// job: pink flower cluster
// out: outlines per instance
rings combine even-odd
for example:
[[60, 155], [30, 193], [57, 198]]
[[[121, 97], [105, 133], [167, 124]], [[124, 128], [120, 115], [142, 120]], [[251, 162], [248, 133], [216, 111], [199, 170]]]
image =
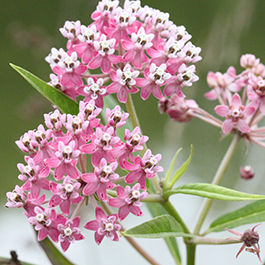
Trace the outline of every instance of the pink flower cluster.
[[[25, 154], [26, 165], [19, 163], [18, 168], [20, 172], [19, 179], [24, 182], [21, 187], [17, 185], [13, 191], [7, 193], [7, 200], [6, 207], [24, 208], [28, 220], [38, 233], [38, 240], [42, 240], [48, 236], [55, 242], [60, 242], [63, 252], [67, 250], [71, 243], [84, 238], [79, 227], [81, 219], [78, 213], [86, 198], [96, 208], [96, 221], [88, 221], [83, 227], [95, 231], [95, 239], [98, 245], [105, 236], [114, 241], [118, 240], [117, 232], [122, 228], [117, 222], [126, 218], [130, 212], [137, 216], [141, 216], [141, 200], [147, 197], [146, 186], [146, 178], [151, 178], [164, 169], [159, 164], [162, 155], [153, 155], [151, 150], [147, 150], [142, 158], [135, 152], [143, 150], [143, 145], [149, 138], [141, 134], [138, 126], [132, 132], [125, 128], [124, 142], [117, 135], [117, 128], [124, 126], [129, 115], [121, 111], [120, 106], [116, 106], [113, 110], [107, 109], [106, 114], [107, 124], [103, 125], [98, 117], [102, 110], [97, 105], [93, 99], [88, 102], [80, 101], [78, 115], [62, 114], [57, 110], [44, 115], [47, 128], [40, 124], [36, 130], [31, 130], [24, 134], [16, 144]], [[113, 207], [118, 208], [118, 213], [107, 216], [102, 209], [98, 206], [98, 202], [106, 203]], [[125, 175], [121, 176], [117, 173], [118, 168]], [[125, 188], [115, 183], [125, 183]], [[134, 183], [132, 187], [126, 184]]]
[[[185, 97], [180, 88], [190, 85], [199, 79], [195, 74], [195, 68], [193, 64], [202, 59], [199, 55], [201, 49], [190, 43], [191, 35], [186, 32], [185, 26], [176, 26], [169, 18], [169, 14], [147, 6], [141, 7], [139, 0], [135, 1], [125, 0], [123, 8], [118, 6], [119, 1], [101, 0], [91, 17], [95, 21], [87, 26], [81, 25], [80, 21], [67, 21], [60, 31], [68, 40], [67, 45], [67, 50], [52, 48], [50, 53], [45, 59], [50, 65], [53, 72], [50, 76], [50, 84], [60, 90], [73, 99], [80, 95], [84, 96], [84, 101], [88, 102], [91, 98], [95, 100], [96, 106], [103, 108], [103, 97], [116, 92], [120, 102], [125, 103], [128, 95], [139, 92], [144, 101], [152, 94], [157, 98], [161, 100], [164, 96], [168, 97], [176, 93], [181, 97]], [[99, 74], [89, 74], [92, 69], [101, 69]]]
[[227, 72], [223, 74], [219, 72], [209, 72], [207, 78], [208, 85], [212, 88], [209, 92], [205, 93], [205, 97], [209, 100], [218, 100], [219, 104], [214, 109], [218, 115], [226, 119], [223, 121], [213, 116], [206, 111], [200, 108], [194, 100], [185, 98], [177, 93], [170, 98], [162, 98], [159, 102], [159, 111], [168, 113], [172, 120], [180, 122], [186, 122], [190, 121], [192, 117], [196, 117], [215, 126], [222, 128], [223, 133], [227, 134], [234, 131], [244, 137], [247, 145], [249, 141], [265, 147], [265, 126], [258, 127], [259, 123], [263, 118], [265, 114], [265, 66], [254, 55], [246, 54], [241, 57], [240, 64], [244, 69], [241, 73], [237, 74], [235, 68], [231, 66], [228, 68]]
[[226, 134], [235, 131], [239, 133], [247, 140], [265, 147], [264, 141], [265, 139], [265, 127], [258, 127], [258, 124], [265, 115], [265, 66], [254, 55], [246, 54], [241, 57], [240, 61], [241, 67], [245, 68], [240, 74], [236, 74], [236, 71], [234, 67], [230, 66], [225, 74], [209, 72], [207, 79], [208, 83], [212, 90], [205, 94], [206, 98], [211, 100], [218, 99], [220, 105], [215, 107], [215, 112], [226, 119], [221, 123], [222, 131]]

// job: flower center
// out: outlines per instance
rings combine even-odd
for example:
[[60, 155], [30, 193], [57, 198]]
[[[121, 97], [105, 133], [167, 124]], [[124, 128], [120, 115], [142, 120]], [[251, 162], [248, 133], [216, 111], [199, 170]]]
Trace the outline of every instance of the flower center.
[[72, 193], [74, 189], [73, 185], [72, 185], [68, 183], [68, 185], [67, 183], [64, 187], [67, 193]]
[[70, 146], [66, 146], [64, 149], [62, 154], [64, 158], [69, 158], [71, 155], [73, 151], [73, 150]]
[[34, 135], [36, 139], [39, 143], [45, 138], [45, 136], [43, 132], [39, 130], [37, 130], [34, 134]]
[[113, 223], [109, 222], [105, 224], [104, 229], [105, 231], [110, 232], [114, 229], [114, 227]]
[[234, 109], [231, 114], [234, 118], [238, 118], [240, 115], [241, 111], [238, 109]]
[[35, 175], [35, 171], [28, 165], [26, 165], [23, 170], [25, 175], [29, 176], [27, 177], [34, 176]]
[[168, 53], [169, 54], [174, 54], [174, 55], [181, 50], [182, 46], [180, 43], [175, 41], [169, 48]]
[[72, 126], [75, 132], [76, 129], [81, 128], [82, 122], [80, 118], [78, 117], [74, 117], [74, 118], [72, 122]]
[[147, 42], [147, 38], [145, 34], [139, 34], [137, 39], [137, 43], [138, 43], [142, 46], [144, 46]]
[[108, 142], [112, 139], [111, 138], [110, 134], [106, 133], [104, 133], [103, 137], [102, 135], [102, 140], [106, 142]]
[[67, 57], [64, 61], [64, 63], [67, 69], [68, 68], [69, 69], [70, 67], [70, 69], [74, 68], [74, 62], [71, 57]]
[[189, 69], [188, 69], [182, 74], [182, 78], [186, 81], [190, 80], [194, 75], [194, 73]]
[[133, 190], [131, 193], [131, 198], [137, 200], [140, 198], [140, 192], [137, 190]]
[[9, 198], [13, 201], [17, 201], [17, 200], [19, 196], [16, 192], [12, 192]]
[[71, 228], [69, 227], [68, 227], [63, 230], [63, 231], [66, 236], [71, 236], [73, 232]]
[[36, 215], [36, 218], [37, 222], [41, 223], [41, 222], [45, 221], [45, 215], [41, 213], [40, 213]]

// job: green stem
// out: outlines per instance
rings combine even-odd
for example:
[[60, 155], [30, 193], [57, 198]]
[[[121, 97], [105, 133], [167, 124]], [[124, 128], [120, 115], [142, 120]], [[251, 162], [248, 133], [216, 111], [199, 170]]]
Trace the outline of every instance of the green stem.
[[141, 200], [141, 202], [152, 203], [163, 203], [167, 201], [168, 200], [163, 197], [163, 196], [155, 194], [149, 194], [146, 198]]
[[[229, 164], [236, 149], [241, 138], [240, 134], [235, 134], [235, 135], [224, 157], [223, 158], [219, 167], [211, 184], [220, 185], [221, 182]], [[195, 223], [194, 234], [197, 235], [200, 233], [200, 230], [205, 219], [208, 213], [213, 201], [213, 199], [205, 199], [202, 206], [196, 222]]]
[[190, 234], [190, 232], [186, 225], [185, 224], [175, 208], [171, 203], [172, 202], [169, 201], [165, 202], [161, 203], [161, 204], [164, 208], [171, 216], [175, 218], [175, 219], [182, 227], [184, 232]]
[[[138, 119], [138, 118], [133, 102], [132, 98], [130, 94], [128, 94], [126, 105], [127, 110], [130, 115], [130, 119], [132, 124], [133, 129], [134, 128], [138, 126], [140, 129], [141, 127], [140, 128], [140, 123]], [[147, 146], [145, 143], [143, 146], [143, 150], [141, 151], [141, 155], [145, 155], [144, 154], [147, 150]]]
[[186, 243], [187, 259], [187, 265], [194, 265], [195, 263], [195, 259], [196, 245], [194, 244]]
[[231, 244], [241, 243], [243, 242], [239, 239], [231, 238], [210, 238], [198, 236], [192, 237], [194, 238], [189, 239], [189, 242], [193, 242], [192, 243], [197, 245], [198, 244], [216, 245]]
[[[137, 127], [141, 128], [140, 125], [138, 118], [132, 99], [131, 94], [128, 94], [126, 105], [127, 110], [130, 116], [130, 118], [133, 128]], [[161, 194], [161, 188], [159, 184], [159, 179], [157, 175], [150, 180], [157, 194]], [[146, 143], [143, 145], [143, 149], [141, 152], [142, 157], [148, 149]], [[151, 190], [151, 189], [147, 191], [150, 192]]]

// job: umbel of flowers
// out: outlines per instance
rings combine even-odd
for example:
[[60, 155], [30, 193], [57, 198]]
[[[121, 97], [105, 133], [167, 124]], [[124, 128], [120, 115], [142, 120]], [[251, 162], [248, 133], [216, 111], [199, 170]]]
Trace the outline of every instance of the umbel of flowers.
[[[191, 84], [199, 79], [195, 74], [195, 63], [202, 59], [199, 55], [201, 49], [195, 46], [190, 42], [191, 36], [186, 30], [184, 26], [176, 26], [169, 18], [169, 14], [146, 6], [141, 8], [140, 1], [130, 1], [126, 0], [123, 8], [118, 6], [119, 1], [104, 0], [98, 3], [97, 10], [92, 13], [93, 23], [87, 26], [81, 25], [80, 21], [73, 22], [67, 21], [61, 31], [62, 35], [68, 39], [67, 50], [52, 48], [50, 53], [45, 59], [50, 64], [52, 71], [50, 84], [59, 89], [73, 99], [80, 95], [85, 96], [84, 101], [95, 100], [96, 106], [103, 108], [103, 97], [115, 93], [119, 101], [125, 103], [129, 94], [140, 92], [142, 99], [146, 100], [152, 93], [156, 98], [161, 99], [165, 96], [170, 96], [175, 93], [184, 98], [181, 87], [193, 85]], [[90, 74], [89, 70], [100, 69], [98, 74]]]
[[[142, 150], [148, 137], [141, 134], [140, 128], [136, 127], [131, 131], [125, 128], [123, 140], [117, 136], [117, 128], [124, 126], [129, 114], [122, 112], [119, 106], [111, 110], [107, 108], [105, 115], [105, 125], [99, 117], [104, 105], [103, 97], [116, 93], [119, 102], [126, 103], [128, 95], [140, 92], [141, 98], [145, 101], [152, 93], [158, 100], [176, 93], [181, 97], [185, 97], [181, 90], [182, 86], [190, 86], [199, 79], [195, 74], [195, 68], [193, 64], [201, 59], [199, 55], [201, 49], [196, 47], [189, 41], [191, 37], [183, 26], [176, 26], [169, 19], [169, 14], [146, 6], [140, 7], [140, 1], [125, 1], [123, 8], [118, 6], [120, 1], [102, 0], [92, 14], [93, 23], [87, 26], [78, 21], [66, 21], [64, 27], [59, 30], [68, 40], [66, 48], [52, 48], [50, 53], [45, 59], [50, 65], [53, 72], [50, 76], [50, 84], [76, 101], [78, 96], [83, 96], [83, 100], [79, 102], [79, 111], [78, 115], [62, 114], [57, 110], [44, 115], [47, 128], [40, 124], [36, 130], [27, 131], [16, 143], [25, 154], [26, 165], [19, 163], [18, 168], [20, 172], [19, 179], [23, 181], [22, 187], [16, 186], [13, 191], [7, 193], [8, 200], [6, 207], [23, 207], [28, 220], [38, 232], [38, 240], [43, 240], [47, 235], [55, 242], [61, 241], [62, 251], [66, 251], [71, 243], [84, 238], [79, 227], [80, 223], [79, 209], [87, 199], [95, 208], [96, 220], [87, 222], [84, 227], [95, 231], [95, 240], [99, 244], [105, 236], [114, 241], [118, 240], [117, 232], [122, 228], [117, 222], [124, 219], [131, 213], [141, 217], [141, 200], [147, 197], [146, 178], [151, 178], [164, 169], [159, 164], [161, 154], [155, 155], [148, 149], [142, 158], [137, 152]], [[108, 216], [100, 206], [100, 201], [118, 209], [118, 213]], [[89, 156], [90, 170], [87, 170], [86, 156]], [[97, 74], [89, 73], [94, 69], [98, 69]], [[116, 198], [109, 190], [116, 190]], [[118, 175], [117, 170], [124, 173]]]
[[[140, 208], [142, 199], [147, 197], [145, 181], [164, 169], [158, 164], [162, 155], [153, 155], [151, 150], [147, 150], [142, 158], [136, 152], [143, 149], [143, 145], [149, 138], [141, 134], [138, 126], [131, 132], [125, 128], [124, 140], [117, 137], [117, 128], [124, 126], [129, 114], [121, 112], [120, 107], [116, 106], [113, 110], [107, 109], [106, 114], [107, 125], [103, 125], [98, 117], [102, 110], [95, 105], [95, 101], [93, 99], [88, 102], [80, 101], [78, 116], [62, 114], [57, 110], [45, 115], [46, 130], [42, 124], [35, 130], [28, 131], [16, 142], [19, 148], [24, 152], [26, 165], [19, 163], [18, 168], [21, 174], [17, 177], [25, 183], [21, 187], [17, 185], [13, 191], [7, 193], [8, 200], [6, 207], [23, 207], [28, 220], [38, 232], [38, 240], [43, 240], [47, 235], [55, 242], [61, 241], [62, 250], [66, 251], [71, 243], [84, 238], [80, 230], [80, 217], [78, 211], [86, 199], [95, 206], [97, 220], [87, 222], [84, 227], [95, 231], [95, 240], [99, 245], [105, 235], [112, 240], [118, 241], [117, 232], [122, 228], [116, 221], [125, 219], [131, 213], [139, 217], [143, 214]], [[107, 216], [101, 208], [97, 206], [100, 201], [118, 209], [118, 214]], [[91, 159], [91, 169], [86, 171], [86, 154]], [[107, 194], [112, 190], [117, 188], [117, 198]], [[122, 187], [117, 183], [133, 184], [132, 188], [128, 186]], [[115, 173], [119, 167], [122, 175]]]

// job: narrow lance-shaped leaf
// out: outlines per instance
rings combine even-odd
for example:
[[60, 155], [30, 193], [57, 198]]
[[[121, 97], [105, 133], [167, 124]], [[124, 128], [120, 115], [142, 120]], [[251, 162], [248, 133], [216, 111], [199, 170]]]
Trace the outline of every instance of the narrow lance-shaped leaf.
[[178, 149], [172, 160], [170, 164], [170, 166], [165, 176], [165, 177], [163, 188], [165, 192], [167, 190], [170, 189], [170, 180], [174, 166], [177, 158], [179, 154], [182, 149], [181, 147], [180, 149]]
[[[177, 265], [181, 265], [181, 258], [177, 240], [176, 239], [175, 237], [168, 237], [163, 239], [165, 240], [165, 241], [171, 254]], [[167, 214], [166, 210], [159, 204], [151, 203], [147, 203], [147, 206], [152, 216], [155, 217], [165, 214]]]
[[237, 210], [228, 213], [221, 216], [214, 221], [206, 232], [204, 232], [204, 235], [208, 234], [212, 232], [217, 232], [224, 231], [226, 227], [227, 228], [231, 229], [239, 226], [247, 224], [264, 222], [265, 220], [265, 200], [260, 200], [262, 201], [257, 201], [252, 203]]
[[47, 237], [45, 239], [39, 242], [39, 243], [49, 259], [53, 265], [75, 265], [69, 261], [65, 256], [60, 253], [60, 252]]
[[191, 144], [191, 149], [189, 158], [188, 158], [176, 172], [172, 178], [171, 182], [170, 183], [170, 188], [174, 187], [173, 186], [177, 181], [186, 171], [191, 161], [193, 154], [193, 147]]
[[169, 190], [164, 193], [165, 194], [163, 195], [168, 197], [174, 194], [179, 194], [177, 193], [185, 194], [194, 195], [202, 197], [206, 197], [212, 199], [224, 200], [231, 201], [236, 201], [257, 200], [264, 200], [265, 196], [263, 195], [250, 194], [241, 192], [231, 189], [212, 184], [202, 183], [190, 183], [179, 187], [173, 190]]
[[11, 64], [10, 64], [12, 68], [13, 68], [23, 77], [39, 92], [50, 101], [50, 102], [58, 107], [60, 111], [64, 113], [68, 113], [74, 115], [78, 113], [79, 111], [78, 103], [77, 103], [73, 100], [55, 88], [49, 85], [44, 81], [34, 75], [26, 70], [18, 66]]
[[161, 215], [151, 220], [129, 229], [122, 233], [126, 236], [128, 236], [138, 238], [150, 238], [154, 239], [155, 238], [176, 237], [192, 237], [192, 235], [184, 233], [181, 226], [172, 216], [168, 215]]

